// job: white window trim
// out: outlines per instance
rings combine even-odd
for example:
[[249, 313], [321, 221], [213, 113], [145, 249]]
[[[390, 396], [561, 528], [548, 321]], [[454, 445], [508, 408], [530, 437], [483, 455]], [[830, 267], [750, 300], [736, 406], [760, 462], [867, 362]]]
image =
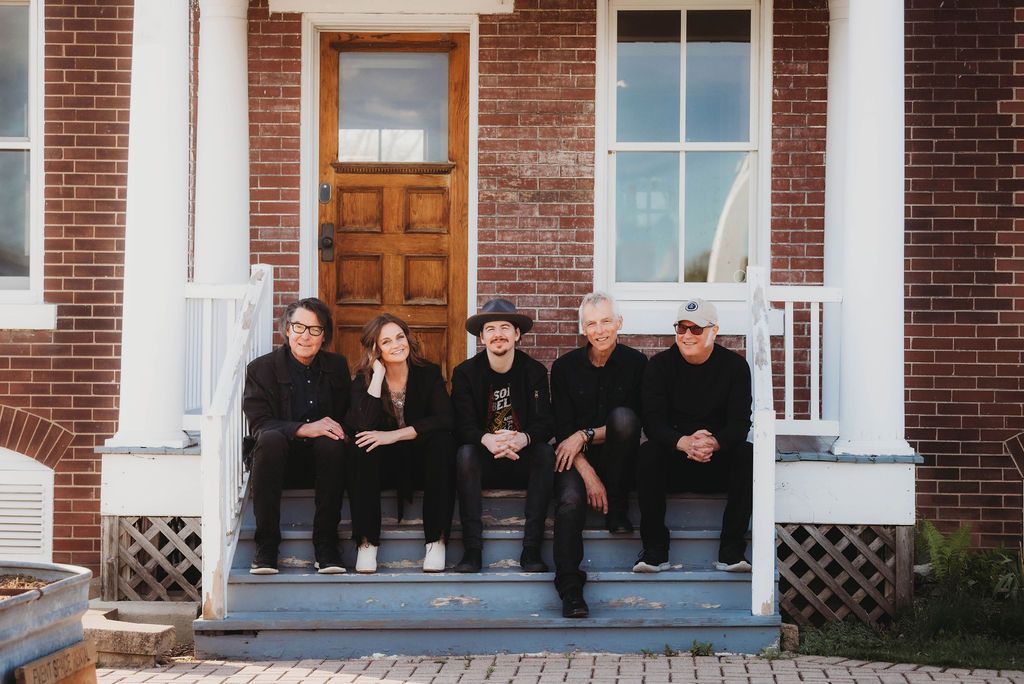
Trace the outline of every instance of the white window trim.
[[[609, 191], [610, 150], [641, 149], [697, 150], [701, 145], [692, 143], [670, 143], [644, 144], [611, 142], [615, 94], [609, 85], [612, 51], [609, 13], [617, 9], [751, 9], [754, 28], [751, 37], [752, 70], [751, 77], [751, 142], [734, 144], [736, 149], [753, 150], [757, 177], [752, 188], [751, 208], [752, 226], [748, 236], [749, 265], [770, 265], [772, 56], [773, 28], [771, 3], [758, 0], [742, 0], [715, 2], [707, 0], [611, 0], [597, 5], [597, 48], [596, 61], [594, 245], [594, 288], [610, 291], [617, 298], [624, 317], [623, 334], [671, 334], [670, 325], [680, 300], [693, 297], [701, 297], [715, 302], [719, 308], [721, 334], [744, 334], [750, 330], [746, 303], [747, 285], [743, 283], [653, 283], [613, 285], [611, 277], [614, 203]], [[716, 143], [715, 150], [727, 147]]]
[[1, 5], [29, 5], [29, 136], [27, 141], [0, 141], [0, 150], [28, 150], [30, 157], [29, 234], [29, 288], [24, 290], [0, 290], [0, 329], [54, 329], [56, 325], [56, 305], [43, 303], [44, 272], [44, 196], [43, 151], [44, 146], [43, 115], [44, 89], [43, 67], [44, 61], [44, 2], [40, 0], [0, 0]]
[[[468, 311], [475, 311], [477, 287], [478, 227], [479, 41], [479, 16], [475, 14], [407, 14], [385, 13], [378, 14], [330, 12], [302, 14], [300, 100], [300, 202], [299, 281], [300, 297], [318, 296], [319, 252], [317, 246], [318, 233], [319, 133], [319, 32], [329, 31], [402, 32], [408, 33], [457, 32], [469, 33], [469, 99], [468, 146], [467, 288], [465, 293]], [[467, 333], [467, 357], [475, 353], [476, 338]]]

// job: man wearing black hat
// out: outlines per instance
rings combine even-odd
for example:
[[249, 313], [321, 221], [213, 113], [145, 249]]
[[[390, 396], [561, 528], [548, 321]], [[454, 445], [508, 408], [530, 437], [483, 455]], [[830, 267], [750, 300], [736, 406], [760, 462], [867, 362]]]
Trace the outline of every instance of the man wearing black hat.
[[704, 299], [692, 299], [679, 306], [675, 324], [675, 344], [652, 357], [646, 368], [642, 384], [643, 425], [649, 441], [641, 447], [637, 467], [637, 489], [641, 512], [642, 551], [633, 568], [633, 572], [658, 572], [668, 568], [669, 531], [665, 525], [666, 491], [712, 493], [727, 493], [716, 569], [734, 572], [748, 572], [752, 569], [744, 555], [752, 505], [752, 445], [747, 441], [752, 401], [750, 370], [744, 358], [714, 342], [719, 329], [717, 309]]
[[492, 299], [465, 323], [467, 331], [479, 337], [486, 349], [455, 367], [452, 383], [452, 399], [455, 411], [456, 435], [462, 445], [457, 452], [457, 488], [465, 557], [453, 568], [457, 572], [479, 572], [482, 567], [482, 487], [526, 488], [525, 530], [520, 565], [525, 572], [545, 572], [549, 569], [541, 558], [540, 550], [553, 483], [554, 450], [548, 443], [553, 434], [553, 420], [550, 408], [547, 369], [516, 346], [522, 334], [532, 327], [533, 319], [516, 311], [515, 306], [506, 299]]

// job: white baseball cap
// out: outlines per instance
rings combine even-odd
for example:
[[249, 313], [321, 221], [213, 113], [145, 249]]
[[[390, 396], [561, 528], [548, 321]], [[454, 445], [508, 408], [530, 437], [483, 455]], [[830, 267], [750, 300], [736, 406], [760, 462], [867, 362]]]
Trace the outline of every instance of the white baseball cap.
[[718, 318], [718, 314], [715, 306], [711, 303], [699, 298], [695, 298], [684, 302], [678, 307], [675, 323], [684, 320], [688, 320], [699, 326], [706, 327], [713, 325], [717, 325]]

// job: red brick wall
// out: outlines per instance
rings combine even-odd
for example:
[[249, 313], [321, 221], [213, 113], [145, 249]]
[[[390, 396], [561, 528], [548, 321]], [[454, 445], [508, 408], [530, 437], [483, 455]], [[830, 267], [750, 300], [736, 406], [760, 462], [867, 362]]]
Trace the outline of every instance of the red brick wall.
[[132, 17], [131, 0], [110, 0], [101, 4], [47, 1], [45, 12], [46, 45], [45, 50], [45, 301], [59, 305], [57, 331], [0, 331], [0, 405], [22, 409], [16, 422], [39, 431], [35, 415], [72, 434], [71, 447], [55, 462], [46, 461], [55, 471], [54, 560], [99, 569], [99, 458], [92, 450], [116, 430], [119, 361], [125, 176], [126, 172]]
[[909, 439], [925, 457], [925, 465], [918, 469], [918, 514], [948, 529], [969, 521], [977, 546], [1017, 546], [1021, 537], [1022, 482], [1002, 442], [1024, 430], [1024, 338], [1024, 289], [1021, 285], [1024, 244], [1020, 145], [1024, 86], [1024, 14], [1013, 0], [981, 0], [970, 3], [939, 3], [934, 0], [906, 0], [907, 115], [906, 302], [907, 431]]

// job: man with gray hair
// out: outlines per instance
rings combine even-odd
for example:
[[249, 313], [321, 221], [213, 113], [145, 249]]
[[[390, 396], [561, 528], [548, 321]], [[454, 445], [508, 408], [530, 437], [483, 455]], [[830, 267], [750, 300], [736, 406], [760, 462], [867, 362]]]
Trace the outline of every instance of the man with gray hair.
[[556, 439], [556, 510], [555, 523], [556, 587], [563, 599], [566, 617], [586, 617], [587, 608], [581, 594], [586, 575], [578, 568], [583, 556], [582, 531], [585, 523], [586, 505], [571, 505], [584, 500], [594, 509], [605, 514], [606, 528], [613, 533], [632, 533], [633, 527], [628, 515], [627, 496], [640, 439], [640, 388], [647, 359], [643, 353], [618, 342], [623, 320], [614, 299], [604, 292], [592, 292], [584, 297], [579, 309], [580, 328], [587, 340], [586, 344], [563, 355], [554, 362], [551, 373], [551, 387]]

